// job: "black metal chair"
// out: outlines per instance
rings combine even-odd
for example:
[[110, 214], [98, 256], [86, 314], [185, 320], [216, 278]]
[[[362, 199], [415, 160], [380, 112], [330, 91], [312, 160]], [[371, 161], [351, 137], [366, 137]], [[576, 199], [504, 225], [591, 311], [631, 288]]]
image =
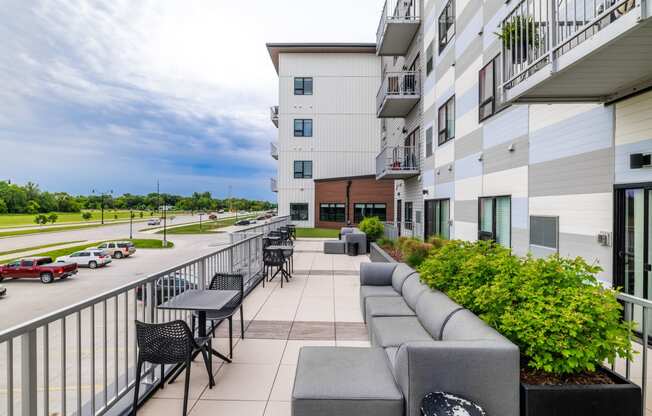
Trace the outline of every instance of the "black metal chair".
[[286, 226], [290, 231], [290, 233], [293, 240], [296, 240], [296, 226], [293, 224], [289, 224]]
[[138, 350], [133, 406], [133, 415], [135, 415], [138, 403], [142, 366], [146, 362], [156, 365], [161, 365], [161, 379], [158, 387], [163, 389], [165, 384], [164, 365], [176, 365], [171, 373], [173, 373], [184, 364], [186, 367], [186, 371], [183, 410], [183, 416], [187, 414], [189, 384], [192, 356], [199, 351], [203, 357], [209, 377], [209, 389], [215, 385], [212, 369], [211, 339], [207, 337], [203, 338], [194, 338], [193, 334], [185, 321], [177, 320], [171, 322], [158, 324], [145, 323], [137, 320], [135, 321]]
[[[263, 250], [263, 261], [266, 272], [267, 273], [275, 267], [277, 268], [276, 272], [269, 278], [269, 281], [273, 280], [281, 272], [281, 287], [283, 287], [283, 280], [289, 281], [290, 274], [285, 270], [285, 266], [287, 262], [287, 260], [282, 250], [268, 248]], [[269, 274], [266, 274], [266, 279]]]
[[[220, 322], [228, 319], [229, 329], [229, 333], [230, 351], [229, 358], [232, 358], [233, 352], [233, 324], [232, 319], [238, 310], [240, 311], [241, 338], [244, 339], [244, 322], [243, 313], [244, 287], [244, 276], [241, 274], [236, 274], [216, 273], [211, 280], [207, 290], [236, 290], [240, 293], [236, 296], [219, 311], [206, 311], [206, 319], [211, 322], [210, 334], [214, 337], [216, 329]], [[192, 319], [193, 334], [196, 326], [198, 312], [193, 312]]]

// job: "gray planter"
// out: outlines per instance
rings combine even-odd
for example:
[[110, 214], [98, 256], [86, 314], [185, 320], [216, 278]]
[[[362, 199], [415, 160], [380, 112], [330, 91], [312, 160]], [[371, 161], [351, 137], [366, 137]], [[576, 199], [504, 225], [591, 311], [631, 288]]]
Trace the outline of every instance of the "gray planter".
[[373, 241], [370, 245], [370, 250], [369, 254], [372, 262], [395, 263], [397, 262], [385, 251], [377, 244]]

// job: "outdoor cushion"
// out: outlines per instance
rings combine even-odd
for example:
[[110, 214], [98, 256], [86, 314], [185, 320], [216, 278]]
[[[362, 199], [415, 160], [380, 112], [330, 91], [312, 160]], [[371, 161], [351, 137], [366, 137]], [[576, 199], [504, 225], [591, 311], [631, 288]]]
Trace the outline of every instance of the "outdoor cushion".
[[392, 278], [393, 272], [397, 266], [397, 263], [386, 263], [366, 262], [360, 264], [360, 285], [363, 286], [367, 285], [382, 286], [390, 286], [392, 283]]
[[452, 313], [461, 309], [461, 306], [457, 304], [440, 291], [431, 291], [422, 295], [417, 302], [417, 316], [419, 321], [425, 329], [429, 332], [433, 339], [440, 340], [443, 326], [447, 321]]
[[412, 274], [416, 273], [416, 271], [405, 263], [398, 263], [393, 272], [392, 277], [392, 285], [395, 291], [402, 294], [402, 290], [405, 280]]
[[415, 312], [410, 308], [402, 297], [397, 297], [394, 296], [390, 297], [370, 297], [366, 299], [365, 313], [366, 311], [365, 322], [368, 322], [373, 316], [415, 316]]
[[397, 347], [389, 347], [384, 349], [390, 363], [390, 368], [394, 368], [395, 361], [397, 352], [399, 348]]
[[362, 316], [364, 317], [366, 313], [365, 309], [366, 303], [366, 299], [370, 297], [382, 296], [383, 297], [400, 297], [400, 294], [399, 294], [393, 290], [392, 286], [371, 286], [365, 285], [360, 287], [360, 304]]
[[345, 243], [342, 241], [325, 241], [324, 244], [324, 254], [344, 254], [345, 252]]
[[409, 306], [414, 310], [416, 310], [417, 301], [422, 294], [430, 290], [429, 287], [424, 284], [420, 281], [420, 275], [417, 273], [413, 274], [406, 279], [403, 285], [402, 294], [406, 301]]
[[402, 415], [404, 410], [403, 395], [397, 387], [384, 350], [380, 348], [312, 347], [302, 347], [298, 360], [292, 395], [291, 414], [295, 416], [356, 416], [360, 415], [389, 416]]
[[470, 341], [475, 340], [493, 340], [501, 342], [510, 343], [509, 341], [474, 314], [468, 310], [464, 309], [457, 312], [450, 317], [443, 330], [443, 335], [442, 340]]
[[372, 317], [370, 323], [371, 339], [372, 345], [382, 347], [398, 347], [405, 342], [416, 341], [434, 341], [430, 335], [419, 322], [418, 318], [413, 317]]

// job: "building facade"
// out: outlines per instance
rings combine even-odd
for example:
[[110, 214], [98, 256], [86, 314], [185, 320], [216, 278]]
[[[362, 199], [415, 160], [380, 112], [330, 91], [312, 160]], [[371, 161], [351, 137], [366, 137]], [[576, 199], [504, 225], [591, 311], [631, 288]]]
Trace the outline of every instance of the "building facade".
[[[267, 44], [268, 50], [279, 77], [279, 105], [272, 108], [271, 116], [278, 129], [278, 142], [272, 145], [272, 156], [278, 159], [278, 177], [272, 179], [272, 189], [278, 192], [278, 209], [280, 215], [290, 215], [293, 223], [300, 227], [326, 226], [336, 228], [357, 220], [361, 211], [365, 215], [375, 214], [383, 218], [393, 214], [392, 185], [369, 183], [368, 178], [375, 176], [375, 159], [380, 149], [380, 121], [376, 118], [374, 98], [380, 84], [380, 58], [376, 56], [375, 44]], [[366, 182], [370, 188], [359, 185]], [[376, 195], [371, 199], [370, 190]], [[315, 185], [323, 180], [321, 187]]]

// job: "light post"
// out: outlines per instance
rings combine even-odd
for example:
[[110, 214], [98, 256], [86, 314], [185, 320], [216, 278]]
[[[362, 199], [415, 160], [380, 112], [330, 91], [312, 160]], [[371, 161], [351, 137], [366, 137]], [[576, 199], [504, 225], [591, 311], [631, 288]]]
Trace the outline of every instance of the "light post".
[[199, 215], [199, 230], [201, 234], [202, 231], [202, 216], [205, 214], [200, 212]]
[[133, 209], [130, 209], [130, 235], [129, 239], [132, 240], [133, 238], [133, 217], [134, 219]]
[[[108, 192], [104, 192], [100, 193], [101, 203], [101, 223], [103, 226], [104, 222], [104, 200], [108, 193], [109, 194], [113, 194], [113, 190], [109, 190]], [[96, 190], [94, 189], [92, 189], [92, 194], [96, 194]]]

